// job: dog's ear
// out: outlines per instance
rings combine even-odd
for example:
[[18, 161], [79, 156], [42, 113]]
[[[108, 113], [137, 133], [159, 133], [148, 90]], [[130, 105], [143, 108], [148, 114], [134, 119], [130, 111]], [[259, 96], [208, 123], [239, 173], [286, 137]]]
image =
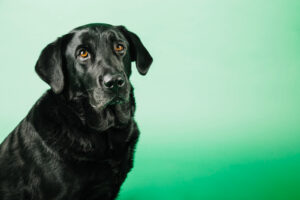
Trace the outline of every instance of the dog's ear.
[[130, 48], [129, 46], [130, 51], [131, 61], [136, 61], [136, 65], [138, 72], [142, 75], [146, 75], [146, 74], [148, 71], [153, 60], [150, 54], [146, 48], [144, 46], [138, 36], [134, 33], [129, 31], [123, 26], [117, 26], [117, 28], [121, 31], [128, 41]]
[[64, 87], [64, 83], [63, 62], [63, 55], [66, 45], [70, 40], [71, 38], [71, 34], [67, 34], [61, 37], [60, 37], [55, 41], [49, 44], [43, 49], [35, 66], [35, 70], [42, 80], [49, 84], [54, 93], [58, 94], [62, 92]]

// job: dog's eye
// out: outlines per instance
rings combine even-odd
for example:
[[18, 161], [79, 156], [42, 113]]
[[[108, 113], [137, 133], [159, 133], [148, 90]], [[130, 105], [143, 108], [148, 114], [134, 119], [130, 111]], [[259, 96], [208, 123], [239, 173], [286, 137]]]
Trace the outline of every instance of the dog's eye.
[[82, 58], [87, 58], [89, 55], [88, 51], [85, 49], [81, 49], [79, 52], [79, 56]]
[[114, 46], [114, 50], [119, 53], [123, 52], [125, 48], [124, 45], [123, 45], [119, 43]]

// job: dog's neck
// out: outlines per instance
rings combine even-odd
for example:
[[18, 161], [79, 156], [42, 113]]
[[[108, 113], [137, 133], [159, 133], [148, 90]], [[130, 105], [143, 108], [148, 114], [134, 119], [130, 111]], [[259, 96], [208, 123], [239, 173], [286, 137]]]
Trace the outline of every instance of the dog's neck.
[[[128, 120], [124, 123], [117, 124], [117, 120], [110, 126], [109, 126], [104, 130], [98, 130], [90, 127], [87, 121], [94, 117], [101, 123], [101, 119], [106, 123], [105, 112], [100, 115], [95, 115], [98, 113], [87, 113], [92, 111], [88, 109], [83, 101], [68, 101], [64, 96], [55, 94], [49, 90], [37, 103], [34, 107], [38, 107], [38, 109], [33, 109], [29, 116], [33, 118], [34, 125], [37, 131], [46, 143], [51, 148], [63, 154], [67, 152], [79, 161], [84, 153], [82, 158], [90, 160], [103, 159], [107, 154], [108, 149], [112, 149], [112, 141], [117, 140], [122, 141], [121, 145], [127, 141], [131, 134], [129, 130], [132, 130], [131, 126], [134, 124], [133, 120], [133, 116], [135, 109], [135, 105], [133, 93], [130, 96], [130, 101], [122, 108], [128, 112], [129, 116]], [[115, 117], [119, 119], [125, 116], [117, 116], [117, 113]], [[121, 115], [124, 113], [118, 113]], [[39, 111], [38, 113], [34, 111]]]

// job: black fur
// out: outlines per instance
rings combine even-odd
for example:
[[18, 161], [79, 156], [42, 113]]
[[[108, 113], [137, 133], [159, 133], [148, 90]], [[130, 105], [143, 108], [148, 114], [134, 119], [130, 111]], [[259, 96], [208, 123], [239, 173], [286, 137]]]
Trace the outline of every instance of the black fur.
[[[133, 157], [135, 146], [139, 136], [139, 131], [134, 120], [135, 104], [133, 88], [129, 81], [129, 77], [131, 73], [131, 61], [136, 61], [138, 71], [144, 76], [147, 72], [153, 59], [150, 55], [137, 36], [122, 26], [114, 26], [106, 24], [89, 24], [75, 29], [47, 46], [42, 52], [36, 66], [36, 70], [40, 77], [52, 87], [37, 101], [28, 114], [4, 141], [0, 147], [0, 200], [111, 200], [116, 198], [120, 188], [133, 164]], [[125, 79], [125, 86], [115, 92], [105, 89], [102, 83], [103, 75], [118, 73]], [[88, 51], [90, 56], [88, 60], [81, 61], [76, 53], [83, 45]], [[126, 52], [121, 54], [115, 52], [113, 48], [114, 42], [123, 42]], [[119, 102], [114, 101], [118, 96]]]

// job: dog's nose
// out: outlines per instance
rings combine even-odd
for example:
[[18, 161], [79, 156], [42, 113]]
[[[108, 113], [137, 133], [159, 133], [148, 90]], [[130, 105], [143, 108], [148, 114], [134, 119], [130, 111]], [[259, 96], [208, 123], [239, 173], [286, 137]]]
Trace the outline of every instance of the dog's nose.
[[103, 77], [103, 83], [104, 87], [109, 88], [107, 89], [112, 89], [121, 88], [125, 85], [125, 81], [123, 76], [119, 74], [115, 75], [107, 74]]

